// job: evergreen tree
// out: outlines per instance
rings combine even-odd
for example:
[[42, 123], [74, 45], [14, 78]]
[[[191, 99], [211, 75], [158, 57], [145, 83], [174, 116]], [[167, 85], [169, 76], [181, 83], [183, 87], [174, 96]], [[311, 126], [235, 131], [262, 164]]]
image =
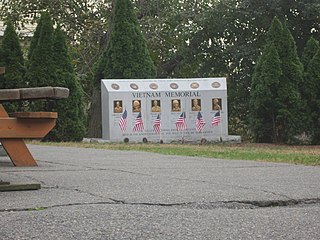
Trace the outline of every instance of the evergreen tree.
[[320, 144], [320, 49], [318, 49], [318, 50], [314, 56], [309, 63], [308, 66], [306, 74], [308, 80], [309, 81], [305, 84], [308, 85], [309, 92], [308, 105], [310, 109], [310, 114], [312, 123], [311, 125], [312, 143], [315, 144]]
[[[13, 23], [9, 20], [6, 24], [6, 28], [4, 32], [2, 43], [1, 54], [1, 66], [4, 66], [6, 69], [5, 74], [1, 76], [0, 84], [0, 88], [7, 88], [5, 89], [15, 88], [26, 87], [26, 83], [24, 81], [24, 77], [26, 70], [24, 64], [23, 54], [21, 48], [19, 41], [19, 38], [14, 28]], [[6, 109], [10, 112], [16, 111], [20, 111], [22, 107], [20, 103], [11, 103], [6, 105]]]
[[314, 57], [318, 50], [320, 46], [319, 45], [319, 40], [318, 42], [315, 38], [311, 37], [307, 42], [302, 55], [301, 60], [301, 61], [303, 65], [305, 70], [307, 70], [309, 63], [313, 57]]
[[55, 141], [81, 141], [85, 134], [85, 118], [83, 100], [83, 91], [74, 71], [68, 51], [66, 41], [64, 34], [59, 25], [54, 32], [53, 51], [53, 58], [55, 66], [57, 79], [56, 86], [61, 86], [69, 88], [70, 94], [68, 98], [54, 102], [54, 106], [53, 110], [58, 112], [58, 117], [56, 127], [46, 136], [46, 140]]
[[306, 102], [306, 116], [308, 116], [308, 119], [305, 125], [307, 127], [306, 131], [309, 136], [313, 136], [314, 134], [315, 122], [315, 114], [317, 94], [317, 84], [320, 84], [314, 76], [310, 76], [310, 72], [309, 65], [311, 61], [316, 54], [319, 49], [320, 49], [319, 42], [312, 37], [308, 40], [308, 41], [304, 49], [302, 56], [302, 60], [304, 67], [305, 70], [304, 75], [304, 83], [301, 89], [301, 93], [303, 98]]
[[[53, 27], [53, 23], [48, 13], [42, 13], [41, 16], [42, 20], [39, 21], [41, 27], [38, 40], [34, 47], [30, 56], [30, 60], [28, 63], [28, 67], [26, 75], [26, 78], [30, 87], [55, 86], [56, 81], [56, 71], [55, 66], [53, 62], [53, 34], [54, 30]], [[37, 111], [50, 110], [47, 106], [44, 101], [33, 101], [29, 104], [32, 110]]]
[[42, 27], [43, 20], [45, 16], [44, 15], [46, 14], [42, 14], [38, 22], [35, 30], [31, 40], [27, 57], [27, 60], [30, 61], [32, 55], [35, 48], [37, 47], [40, 36], [41, 31]]
[[34, 87], [49, 86], [53, 84], [56, 80], [54, 76], [55, 70], [54, 72], [53, 55], [53, 34], [54, 30], [53, 27], [53, 23], [48, 13], [42, 13], [41, 18], [43, 19], [38, 22], [42, 24], [40, 31], [39, 38], [34, 48], [30, 57], [29, 67], [27, 74], [27, 78], [29, 82], [29, 86]]
[[[260, 108], [255, 107], [251, 108], [252, 114], [251, 122], [254, 135], [258, 141], [289, 143], [293, 142], [295, 136], [303, 131], [303, 123], [306, 118], [303, 113], [305, 105], [300, 96], [299, 87], [303, 85], [303, 67], [300, 61], [296, 50], [296, 46], [293, 38], [287, 27], [282, 25], [278, 18], [275, 17], [267, 34], [267, 44], [265, 56], [261, 58], [257, 65], [254, 75], [252, 87], [252, 98], [251, 102], [258, 101], [265, 102], [263, 92], [268, 95], [268, 88], [273, 94], [269, 104], [275, 105], [273, 110], [267, 113], [272, 113], [268, 120], [263, 121], [256, 116], [261, 116], [261, 113], [257, 112]], [[275, 85], [269, 85], [265, 83], [256, 84], [257, 81], [275, 81], [279, 83]], [[270, 133], [272, 133], [272, 137], [266, 133], [267, 129], [257, 127], [260, 122], [260, 126], [264, 125], [268, 128]], [[278, 53], [280, 64], [280, 69], [276, 68], [277, 58]], [[272, 51], [275, 56], [270, 56]], [[270, 60], [265, 60], [268, 55]], [[272, 125], [267, 122], [272, 120]], [[273, 71], [271, 66], [276, 67]], [[276, 79], [272, 80], [273, 76]], [[272, 46], [276, 47], [274, 50]], [[277, 54], [274, 53], [275, 49]], [[257, 99], [262, 98], [262, 100]], [[256, 79], [261, 78], [260, 80]]]
[[254, 136], [255, 142], [276, 142], [277, 132], [278, 131], [276, 123], [277, 113], [277, 106], [274, 100], [277, 96], [277, 89], [279, 85], [281, 74], [281, 65], [279, 56], [275, 46], [272, 42], [266, 46], [262, 55], [256, 66], [256, 70], [253, 76], [251, 92], [250, 107], [251, 105], [250, 123]]
[[100, 83], [101, 79], [123, 79], [156, 78], [156, 69], [150, 56], [146, 41], [140, 29], [131, 0], [115, 0], [113, 15], [111, 22], [111, 32], [106, 49], [99, 60], [96, 67], [95, 72], [94, 85], [95, 87], [92, 101], [89, 127], [90, 131], [88, 136], [93, 137], [101, 137], [101, 111], [100, 88]]
[[115, 0], [115, 7], [112, 22], [112, 29], [110, 38], [108, 42], [107, 47], [100, 61], [96, 76], [98, 77], [97, 81], [100, 88], [100, 81], [101, 77], [109, 79], [120, 78], [118, 79], [153, 78], [156, 76], [156, 70], [147, 47], [146, 41], [141, 32], [132, 4], [130, 0]]
[[278, 97], [275, 99], [278, 105], [278, 113], [277, 120], [279, 128], [278, 135], [279, 142], [290, 143], [295, 142], [294, 137], [306, 130], [305, 123], [307, 121], [306, 108], [306, 102], [301, 97], [301, 93], [303, 86], [303, 66], [298, 56], [295, 42], [288, 28], [284, 25], [282, 34], [280, 38], [282, 40], [279, 46], [278, 51], [280, 57], [282, 74], [278, 90]]

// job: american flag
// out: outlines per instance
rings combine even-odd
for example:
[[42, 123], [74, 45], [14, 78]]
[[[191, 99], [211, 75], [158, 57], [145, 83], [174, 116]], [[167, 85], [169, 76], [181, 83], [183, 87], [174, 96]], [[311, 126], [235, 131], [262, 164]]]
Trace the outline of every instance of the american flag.
[[177, 131], [182, 131], [186, 129], [187, 127], [186, 120], [186, 116], [185, 112], [182, 112], [180, 116], [177, 120], [176, 123], [176, 127]]
[[211, 123], [212, 127], [218, 126], [221, 121], [221, 117], [220, 112], [219, 110], [214, 116]]
[[161, 125], [161, 121], [159, 113], [153, 124], [154, 131], [158, 134], [160, 134]]
[[119, 121], [119, 126], [122, 132], [124, 132], [126, 130], [127, 124], [127, 110], [125, 110], [122, 115]]
[[196, 131], [199, 132], [202, 130], [205, 124], [205, 122], [203, 118], [201, 113], [199, 111], [197, 116], [196, 123]]
[[140, 111], [136, 119], [135, 124], [133, 128], [133, 131], [143, 131], [144, 129], [144, 124], [143, 124], [141, 112]]

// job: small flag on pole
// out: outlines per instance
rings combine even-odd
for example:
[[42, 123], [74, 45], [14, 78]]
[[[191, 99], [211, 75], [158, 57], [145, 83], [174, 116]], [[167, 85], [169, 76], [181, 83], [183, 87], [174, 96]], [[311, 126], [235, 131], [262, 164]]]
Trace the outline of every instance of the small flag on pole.
[[201, 132], [201, 131], [203, 128], [205, 124], [205, 122], [203, 118], [201, 113], [199, 111], [197, 116], [196, 123], [196, 130], [197, 132]]
[[153, 125], [154, 131], [158, 134], [160, 134], [161, 126], [161, 121], [159, 113], [157, 117], [155, 120]]
[[221, 121], [221, 117], [220, 112], [219, 110], [214, 116], [211, 123], [212, 127], [218, 126]]
[[143, 124], [141, 112], [140, 111], [136, 119], [135, 124], [133, 128], [133, 131], [143, 131], [144, 129], [144, 124]]
[[187, 127], [186, 120], [186, 116], [185, 112], [182, 112], [178, 119], [177, 119], [176, 123], [176, 127], [177, 131], [182, 131], [186, 129]]
[[122, 132], [124, 132], [126, 130], [127, 124], [127, 110], [125, 110], [122, 115], [119, 121], [119, 126]]

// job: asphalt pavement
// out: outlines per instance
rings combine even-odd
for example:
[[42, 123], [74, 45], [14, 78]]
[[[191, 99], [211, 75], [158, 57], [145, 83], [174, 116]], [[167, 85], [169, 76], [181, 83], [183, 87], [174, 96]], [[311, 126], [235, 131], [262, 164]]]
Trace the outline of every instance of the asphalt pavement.
[[30, 150], [37, 160], [39, 167], [14, 167], [8, 157], [0, 157], [0, 180], [15, 183], [41, 183], [42, 189], [33, 191], [0, 192], [0, 239], [43, 239], [47, 240], [68, 239], [171, 239], [179, 240], [198, 239], [320, 239], [320, 167], [277, 163], [271, 163], [237, 160], [229, 160], [163, 155], [143, 152], [121, 151], [29, 145]]

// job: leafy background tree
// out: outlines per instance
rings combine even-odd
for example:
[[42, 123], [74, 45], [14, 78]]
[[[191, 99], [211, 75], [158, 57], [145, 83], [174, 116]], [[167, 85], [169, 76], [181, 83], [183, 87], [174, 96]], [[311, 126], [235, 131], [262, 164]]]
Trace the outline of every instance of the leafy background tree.
[[[248, 128], [248, 118], [250, 90], [253, 71], [258, 59], [262, 52], [267, 41], [266, 33], [274, 17], [279, 16], [280, 20], [288, 27], [296, 42], [298, 54], [301, 55], [306, 44], [311, 36], [318, 40], [320, 39], [320, 21], [319, 17], [320, 7], [318, 0], [272, 0], [268, 1], [248, 0], [201, 0], [197, 1], [191, 0], [182, 1], [176, 0], [132, 0], [138, 17], [138, 21], [146, 38], [148, 47], [158, 72], [158, 77], [199, 77], [228, 76], [228, 92], [229, 134], [241, 134], [246, 139], [250, 139]], [[17, 1], [3, 0], [0, 13], [0, 19], [4, 20], [10, 17], [22, 28], [27, 27], [29, 23], [33, 23], [39, 19], [39, 12], [48, 11], [55, 21], [60, 22], [68, 37], [67, 41], [71, 43], [71, 55], [75, 68], [75, 73], [79, 77], [81, 85], [86, 88], [86, 106], [99, 106], [92, 101], [100, 96], [93, 90], [95, 72], [94, 66], [106, 47], [112, 28], [108, 28], [113, 0], [79, 0], [76, 5], [72, 0], [67, 0], [57, 4], [53, 1], [45, 1], [39, 0], [29, 1], [25, 0]], [[94, 128], [95, 124], [90, 124], [89, 129]]]
[[[5, 66], [5, 74], [0, 76], [0, 88], [5, 88], [7, 89], [21, 87], [26, 87], [26, 84], [24, 80], [24, 77], [26, 70], [25, 68], [23, 55], [18, 36], [16, 32], [12, 21], [8, 20], [6, 24], [6, 29], [5, 29], [2, 41], [0, 66]], [[9, 103], [11, 104], [4, 103], [5, 107], [6, 107], [7, 111], [11, 112], [20, 111], [23, 107], [21, 103]]]

